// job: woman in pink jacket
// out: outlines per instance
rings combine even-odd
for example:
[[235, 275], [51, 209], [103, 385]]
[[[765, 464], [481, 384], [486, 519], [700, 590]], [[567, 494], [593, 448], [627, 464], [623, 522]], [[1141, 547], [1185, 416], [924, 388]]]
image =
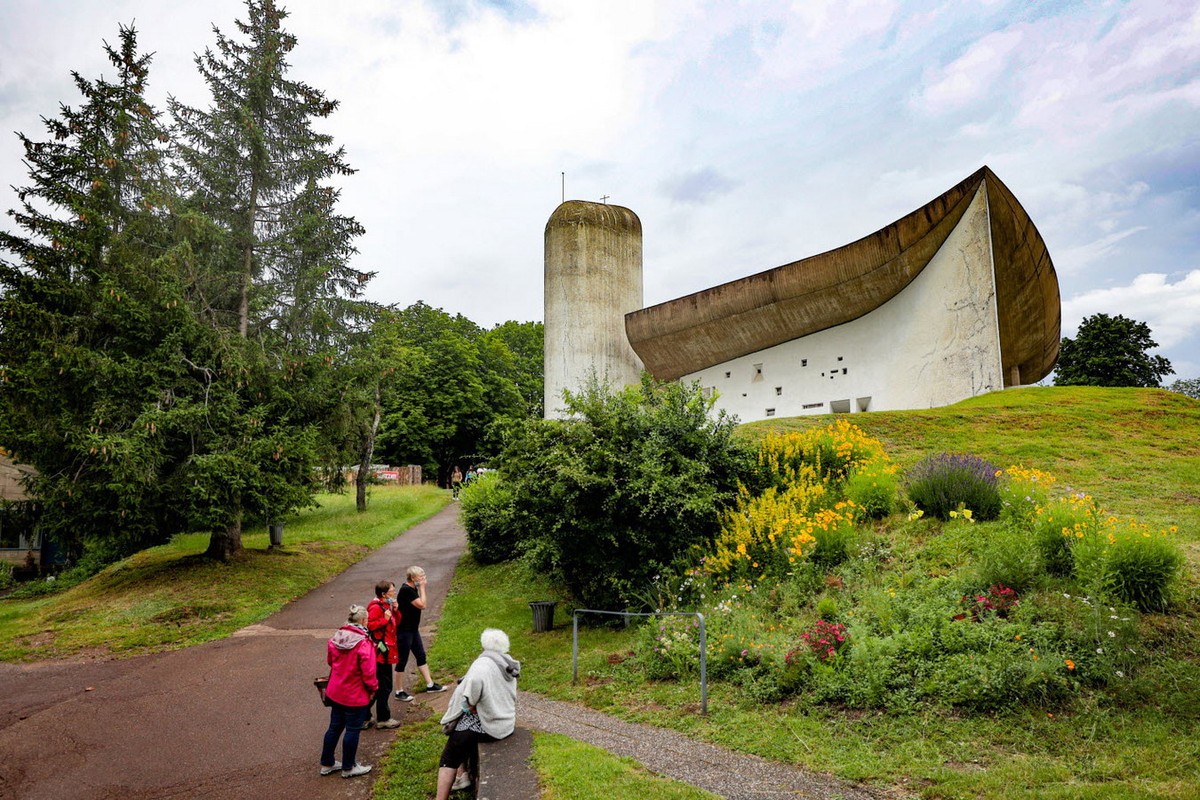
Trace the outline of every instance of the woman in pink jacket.
[[[329, 727], [325, 734], [320, 763], [320, 775], [328, 775], [340, 770], [343, 778], [350, 778], [369, 773], [371, 766], [358, 764], [355, 759], [361, 729], [369, 711], [370, 704], [378, 687], [376, 664], [376, 650], [364, 625], [368, 610], [358, 605], [351, 605], [347, 624], [341, 627], [329, 641], [327, 647], [327, 660], [331, 669], [326, 696], [332, 703]], [[339, 738], [342, 738], [342, 762], [334, 761], [334, 754]]]

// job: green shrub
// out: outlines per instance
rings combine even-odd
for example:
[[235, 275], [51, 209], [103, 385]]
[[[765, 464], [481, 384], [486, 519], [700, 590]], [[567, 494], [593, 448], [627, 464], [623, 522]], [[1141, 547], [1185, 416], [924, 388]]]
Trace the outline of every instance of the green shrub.
[[824, 516], [817, 514], [818, 524], [813, 526], [811, 535], [815, 540], [815, 545], [808, 556], [813, 563], [827, 569], [831, 569], [845, 562], [850, 556], [852, 546], [856, 538], [856, 528], [849, 515], [836, 516], [836, 511], [828, 511]]
[[653, 680], [677, 679], [698, 672], [699, 664], [699, 620], [694, 617], [670, 615], [648, 619], [640, 628], [636, 649], [638, 660], [647, 678]]
[[999, 516], [1001, 504], [996, 467], [976, 456], [943, 453], [925, 458], [911, 469], [907, 476], [907, 495], [924, 513], [945, 521], [950, 519], [951, 512], [964, 508], [971, 511], [974, 519], [982, 521], [994, 520]]
[[1148, 527], [1130, 520], [1122, 520], [1110, 517], [1095, 534], [1077, 539], [1073, 546], [1076, 575], [1081, 584], [1101, 598], [1118, 603], [1131, 605], [1142, 611], [1165, 611], [1184, 562], [1182, 554], [1166, 533], [1152, 533]]
[[1091, 498], [1082, 494], [1072, 494], [1046, 503], [1038, 507], [1030, 522], [1035, 547], [1047, 573], [1066, 577], [1074, 572], [1074, 558], [1071, 548], [1075, 542], [1094, 535], [1099, 529], [1099, 517], [1097, 507]]
[[477, 478], [462, 487], [460, 494], [460, 519], [466, 531], [470, 551], [475, 560], [482, 564], [490, 564], [510, 560], [521, 554], [520, 546], [521, 532], [519, 528], [512, 490], [494, 470]]
[[897, 482], [893, 470], [881, 464], [873, 463], [865, 467], [854, 471], [847, 480], [844, 490], [846, 498], [855, 504], [859, 519], [881, 519], [890, 515], [895, 511], [897, 502]]
[[1043, 575], [1043, 559], [1038, 548], [1030, 546], [1029, 536], [1026, 531], [1014, 525], [999, 523], [979, 527], [980, 533], [986, 537], [974, 569], [976, 586], [985, 587], [999, 584], [1011, 587], [1019, 592], [1023, 592], [1035, 586]]
[[685, 554], [709, 548], [718, 532], [721, 512], [734, 503], [739, 485], [751, 469], [752, 452], [733, 436], [734, 422], [723, 414], [709, 417], [712, 404], [697, 384], [658, 384], [645, 375], [641, 384], [616, 392], [594, 381], [579, 394], [568, 394], [566, 420], [530, 420], [510, 431], [499, 468], [512, 493], [514, 512], [523, 533], [521, 543], [532, 565], [562, 584], [583, 607], [613, 610], [639, 605], [653, 578], [675, 567]]
[[0, 591], [8, 589], [14, 584], [14, 580], [13, 576], [14, 568], [12, 564], [7, 562], [0, 562]]

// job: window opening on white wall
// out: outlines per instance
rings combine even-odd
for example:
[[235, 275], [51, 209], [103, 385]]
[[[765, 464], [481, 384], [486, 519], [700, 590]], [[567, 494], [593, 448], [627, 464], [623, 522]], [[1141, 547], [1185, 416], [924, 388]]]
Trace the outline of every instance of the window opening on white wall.
[[843, 356], [838, 356], [837, 359], [838, 363], [839, 362], [843, 361]]
[[763, 364], [759, 363], [754, 365], [754, 374], [751, 382], [757, 381], [761, 381], [763, 378]]
[[801, 366], [806, 368], [808, 361], [809, 360], [805, 359], [801, 359]]
[[775, 416], [776, 410], [775, 408], [767, 408], [765, 411], [765, 417], [771, 417]]
[[847, 374], [847, 368], [842, 368], [841, 372], [842, 372], [843, 375]]
[[830, 409], [832, 413], [851, 413], [851, 403], [849, 399], [844, 399], [842, 400], [830, 401]]
[[730, 371], [726, 371], [725, 374], [725, 378], [728, 379], [731, 377], [731, 373]]
[[775, 393], [778, 397], [782, 395], [783, 387], [779, 386], [775, 387]]
[[814, 403], [810, 403], [801, 405], [803, 409], [807, 409], [820, 408], [824, 406], [824, 402], [818, 402]]

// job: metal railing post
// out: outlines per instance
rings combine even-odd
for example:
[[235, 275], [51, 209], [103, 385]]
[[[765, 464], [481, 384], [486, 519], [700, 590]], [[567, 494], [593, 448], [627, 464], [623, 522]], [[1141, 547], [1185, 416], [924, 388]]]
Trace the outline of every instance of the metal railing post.
[[573, 633], [572, 664], [573, 672], [572, 681], [573, 685], [577, 683], [578, 671], [578, 610], [573, 611]]
[[698, 612], [622, 612], [588, 609], [573, 609], [572, 671], [572, 685], [577, 684], [578, 674], [578, 625], [579, 615], [583, 613], [601, 614], [622, 617], [627, 627], [629, 617], [688, 616], [693, 616], [698, 618], [701, 697], [701, 715], [707, 715], [707, 662], [706, 625], [704, 615]]

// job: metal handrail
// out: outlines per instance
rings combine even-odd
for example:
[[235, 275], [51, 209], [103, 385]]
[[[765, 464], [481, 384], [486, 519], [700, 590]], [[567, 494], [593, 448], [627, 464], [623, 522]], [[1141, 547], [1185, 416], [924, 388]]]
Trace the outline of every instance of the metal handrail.
[[587, 613], [627, 617], [694, 616], [699, 620], [699, 645], [700, 667], [701, 701], [701, 715], [707, 715], [707, 680], [706, 631], [704, 615], [698, 612], [623, 612], [587, 609], [574, 609], [573, 614], [573, 631], [572, 664], [573, 672], [572, 683], [576, 685], [578, 678], [578, 624], [579, 614]]

